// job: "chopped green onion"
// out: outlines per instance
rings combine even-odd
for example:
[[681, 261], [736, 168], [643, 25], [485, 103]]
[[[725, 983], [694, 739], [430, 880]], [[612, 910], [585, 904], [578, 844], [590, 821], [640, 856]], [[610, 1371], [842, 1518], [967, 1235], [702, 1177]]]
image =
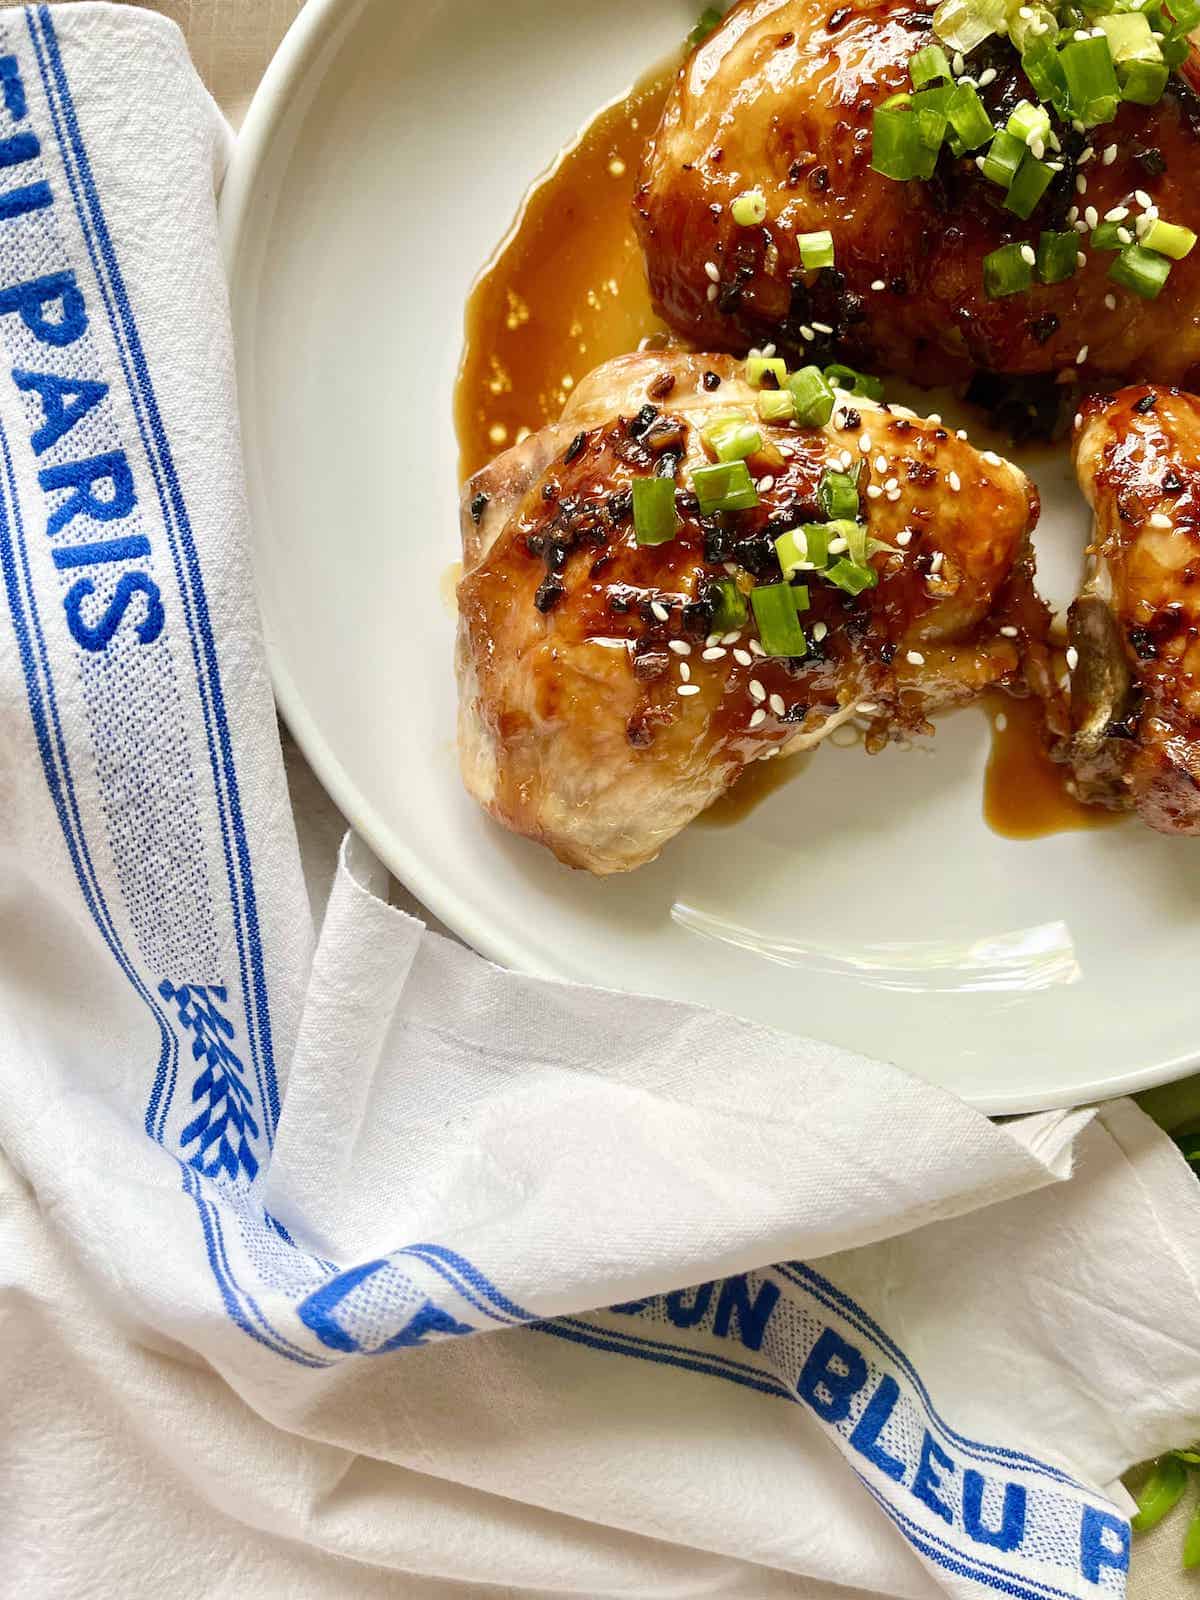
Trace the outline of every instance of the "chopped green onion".
[[806, 366], [788, 377], [787, 386], [792, 393], [795, 405], [796, 418], [802, 426], [823, 426], [829, 422], [834, 406], [834, 392], [821, 370], [814, 366]]
[[1027, 151], [1024, 142], [1002, 129], [997, 134], [983, 158], [982, 172], [985, 177], [1007, 189], [1014, 179]]
[[703, 42], [716, 28], [722, 20], [722, 12], [714, 6], [709, 6], [702, 11], [695, 25], [686, 37], [689, 45], [696, 46]]
[[764, 390], [758, 395], [757, 408], [761, 420], [768, 423], [779, 425], [794, 421], [795, 413], [794, 401], [790, 390], [784, 388], [779, 390]]
[[1111, 120], [1115, 114], [1120, 95], [1115, 69], [1106, 37], [1089, 37], [1083, 40], [1073, 39], [1058, 52], [1065, 77], [1073, 116], [1088, 126], [1093, 126]]
[[1167, 0], [1168, 7], [1177, 30], [1185, 33], [1190, 32], [1200, 25], [1200, 0]]
[[826, 366], [824, 370], [825, 377], [837, 388], [878, 401], [883, 401], [885, 391], [883, 381], [872, 375], [863, 373], [843, 363], [835, 362]]
[[1191, 47], [1188, 37], [1184, 35], [1167, 37], [1161, 40], [1161, 48], [1164, 64], [1171, 70], [1179, 66], [1187, 59], [1191, 52]]
[[952, 86], [944, 85], [925, 89], [913, 95], [910, 103], [919, 141], [927, 152], [932, 152], [935, 158], [945, 138], [947, 130], [949, 105], [954, 91]]
[[1100, 251], [1119, 250], [1130, 240], [1120, 238], [1118, 233], [1132, 234], [1132, 230], [1127, 228], [1121, 223], [1102, 221], [1092, 232], [1089, 240], [1091, 249]]
[[806, 654], [807, 644], [803, 630], [799, 623], [790, 587], [786, 582], [756, 587], [752, 590], [750, 597], [762, 647], [770, 657], [797, 657]]
[[735, 460], [697, 468], [692, 472], [692, 485], [699, 501], [702, 514], [707, 515], [720, 510], [741, 510], [752, 509], [758, 505], [758, 496], [744, 460]]
[[791, 583], [790, 588], [790, 593], [796, 612], [802, 614], [810, 609], [810, 592], [807, 585]]
[[761, 449], [763, 444], [761, 432], [739, 412], [733, 412], [715, 417], [701, 429], [701, 439], [714, 453], [720, 462], [740, 461]]
[[712, 631], [720, 634], [741, 628], [747, 620], [748, 610], [745, 597], [733, 579], [727, 577], [715, 580], [706, 593], [706, 598], [713, 603]]
[[948, 121], [963, 152], [974, 150], [991, 139], [995, 130], [973, 84], [962, 83], [956, 86], [947, 106]]
[[828, 229], [799, 234], [798, 239], [802, 266], [809, 270], [834, 266], [834, 245], [832, 235]]
[[1182, 1565], [1185, 1570], [1191, 1570], [1200, 1565], [1200, 1508], [1193, 1515], [1185, 1534], [1182, 1550]]
[[952, 50], [966, 54], [986, 39], [1005, 28], [1007, 20], [1007, 0], [941, 0], [934, 13], [933, 28], [939, 39]]
[[906, 99], [903, 104], [877, 106], [873, 114], [873, 123], [871, 163], [873, 170], [898, 181], [931, 177], [936, 164], [937, 151], [930, 149], [923, 143], [910, 102]]
[[867, 528], [855, 519], [840, 519], [827, 524], [832, 540], [844, 539], [848, 548], [848, 558], [854, 565], [864, 566], [867, 558]]
[[1032, 139], [1046, 140], [1051, 130], [1050, 116], [1042, 105], [1023, 99], [1014, 109], [1006, 122], [1006, 130], [1024, 144], [1029, 145]]
[[1074, 230], [1063, 232], [1043, 231], [1040, 236], [1036, 254], [1036, 268], [1039, 281], [1045, 284], [1053, 284], [1065, 281], [1073, 276], [1077, 269], [1078, 237]]
[[985, 256], [982, 262], [985, 292], [989, 299], [1002, 298], [1028, 289], [1032, 281], [1032, 269], [1022, 254], [1022, 247], [1015, 242], [1002, 246]]
[[637, 543], [641, 545], [657, 545], [672, 541], [680, 523], [675, 506], [675, 485], [672, 479], [657, 477], [635, 478], [632, 483], [633, 516]]
[[1140, 242], [1143, 247], [1175, 260], [1183, 259], [1190, 253], [1197, 241], [1197, 234], [1189, 228], [1156, 218], [1142, 236]]
[[877, 584], [878, 578], [873, 568], [858, 565], [841, 557], [824, 575], [840, 589], [851, 595], [857, 595]]
[[1176, 1455], [1168, 1454], [1156, 1461], [1149, 1477], [1137, 1496], [1137, 1511], [1130, 1521], [1134, 1532], [1144, 1532], [1156, 1526], [1172, 1510], [1184, 1493], [1188, 1479], [1187, 1467]]
[[1119, 63], [1132, 60], [1161, 61], [1161, 48], [1144, 13], [1140, 11], [1127, 11], [1098, 17], [1098, 24], [1106, 36], [1113, 61]]
[[1136, 61], [1121, 64], [1117, 69], [1121, 90], [1122, 99], [1127, 102], [1144, 105], [1155, 105], [1162, 96], [1169, 76], [1169, 70], [1166, 60], [1156, 62]]
[[740, 194], [732, 201], [730, 209], [735, 224], [742, 227], [755, 226], [764, 222], [767, 214], [766, 198], [760, 189], [751, 189]]
[[936, 44], [921, 48], [909, 58], [909, 75], [914, 88], [920, 88], [929, 83], [940, 80], [950, 81], [952, 76], [949, 62], [943, 50]]
[[776, 381], [776, 386], [781, 388], [787, 377], [787, 364], [782, 358], [770, 358], [759, 356], [751, 356], [746, 363], [746, 380], [752, 388], [762, 388], [767, 374], [773, 375]]
[[774, 545], [781, 571], [785, 577], [789, 577], [798, 570], [806, 569], [810, 564], [807, 539], [803, 529], [793, 529], [786, 531], [777, 538]]
[[1171, 271], [1171, 262], [1165, 257], [1134, 243], [1124, 248], [1108, 272], [1109, 278], [1145, 299], [1157, 298]]
[[1024, 52], [1029, 44], [1049, 38], [1056, 38], [1059, 30], [1058, 18], [1043, 5], [1016, 7], [1009, 19], [1009, 37], [1018, 52]]
[[1065, 118], [1071, 115], [1070, 98], [1066, 78], [1059, 55], [1052, 41], [1058, 36], [1055, 28], [1043, 35], [1035, 35], [1022, 49], [1021, 67], [1039, 99], [1051, 105], [1060, 116]]
[[1048, 164], [1035, 158], [1032, 154], [1027, 154], [1022, 162], [1003, 202], [1004, 207], [1023, 219], [1027, 219], [1032, 213], [1054, 177], [1054, 171]]
[[823, 568], [829, 560], [828, 546], [831, 538], [830, 524], [813, 523], [804, 525], [802, 531], [804, 536], [808, 561], [816, 568]]
[[859, 496], [856, 477], [846, 473], [825, 470], [818, 486], [818, 502], [826, 517], [834, 521], [857, 518], [859, 509]]

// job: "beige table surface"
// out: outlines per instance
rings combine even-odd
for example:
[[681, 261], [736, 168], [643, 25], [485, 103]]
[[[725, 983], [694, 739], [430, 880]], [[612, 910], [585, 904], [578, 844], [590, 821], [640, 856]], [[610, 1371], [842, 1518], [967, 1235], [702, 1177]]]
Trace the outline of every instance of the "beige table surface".
[[[195, 64], [208, 87], [235, 126], [239, 124], [255, 88], [280, 39], [305, 0], [123, 0], [165, 13], [185, 31]], [[322, 907], [345, 824], [296, 747], [284, 733], [285, 756], [309, 889], [316, 909]], [[1129, 1600], [1200, 1600], [1200, 1575], [1183, 1575], [1178, 1562], [1185, 1521], [1200, 1490], [1200, 1474], [1195, 1475], [1196, 1489], [1160, 1528], [1136, 1543], [1129, 1585]], [[435, 927], [439, 924], [398, 884], [392, 899]], [[391, 0], [399, 9], [422, 0]]]

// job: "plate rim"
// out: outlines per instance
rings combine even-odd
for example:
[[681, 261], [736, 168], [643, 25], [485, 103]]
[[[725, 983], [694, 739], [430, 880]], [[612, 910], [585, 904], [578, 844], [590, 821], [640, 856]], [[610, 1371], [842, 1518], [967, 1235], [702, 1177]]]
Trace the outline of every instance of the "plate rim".
[[[399, 836], [367, 798], [331, 748], [297, 684], [283, 655], [263, 626], [263, 645], [278, 710], [306, 760], [348, 824], [429, 911], [485, 958], [523, 974], [558, 981], [586, 981], [547, 962], [516, 937], [477, 915], [470, 903], [425, 865], [423, 856]], [[290, 26], [263, 75], [247, 109], [218, 197], [218, 233], [226, 271], [235, 365], [239, 351], [237, 306], [239, 273], [250, 232], [260, 180], [272, 152], [273, 141], [297, 89], [318, 53], [372, 0], [308, 0]], [[992, 1117], [1070, 1108], [1147, 1090], [1197, 1074], [1197, 1052], [1138, 1070], [1104, 1076], [1066, 1090], [1050, 1090], [1034, 1104], [1022, 1094], [967, 1094], [922, 1080]], [[258, 580], [250, 462], [243, 445], [250, 561]]]

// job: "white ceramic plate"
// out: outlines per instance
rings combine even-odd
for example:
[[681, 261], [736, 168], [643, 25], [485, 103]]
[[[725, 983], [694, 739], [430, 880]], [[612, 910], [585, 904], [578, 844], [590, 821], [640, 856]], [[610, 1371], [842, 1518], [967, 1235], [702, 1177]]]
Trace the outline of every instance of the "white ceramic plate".
[[[693, 20], [698, 0], [607, 0], [602, 7], [529, 0], [498, 8], [492, 0], [309, 0], [253, 103], [224, 200], [258, 582], [277, 694], [289, 725], [336, 802], [398, 876], [449, 925], [491, 958], [529, 971], [702, 1001], [899, 1062], [992, 1112], [1060, 1105], [1151, 1085], [1195, 1068], [1199, 1036], [1194, 965], [1200, 892], [1200, 844], [1159, 838], [1134, 824], [1019, 843], [996, 837], [981, 821], [981, 776], [989, 742], [984, 716], [973, 709], [946, 720], [931, 752], [825, 751], [735, 828], [692, 827], [649, 868], [602, 883], [569, 871], [485, 819], [461, 789], [454, 754], [453, 622], [438, 590], [458, 550], [452, 396], [465, 301], [473, 278], [507, 229], [528, 186], [591, 114], [676, 44]], [[1046, 504], [1040, 546], [1049, 590], [1069, 593], [1085, 524], [1066, 464], [1040, 457], [1034, 468]]]

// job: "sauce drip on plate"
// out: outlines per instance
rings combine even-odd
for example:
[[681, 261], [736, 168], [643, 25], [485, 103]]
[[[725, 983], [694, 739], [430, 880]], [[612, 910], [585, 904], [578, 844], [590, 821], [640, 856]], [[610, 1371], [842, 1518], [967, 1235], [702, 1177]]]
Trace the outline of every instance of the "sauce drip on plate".
[[475, 285], [466, 308], [466, 341], [456, 389], [456, 423], [463, 480], [529, 432], [557, 419], [572, 386], [590, 370], [613, 357], [636, 349], [643, 337], [666, 331], [653, 311], [632, 220], [632, 200], [645, 143], [654, 130], [678, 65], [673, 61], [645, 77], [623, 100], [601, 111], [530, 192], [510, 234]]
[[[668, 333], [652, 307], [632, 222], [631, 205], [645, 144], [655, 128], [678, 66], [673, 60], [652, 71], [621, 100], [601, 111], [530, 191], [508, 237], [475, 284], [466, 308], [464, 350], [456, 385], [455, 418], [464, 480], [510, 445], [558, 417], [573, 385], [603, 361], [636, 349], [644, 337]], [[993, 743], [984, 786], [983, 817], [996, 832], [1011, 839], [1031, 839], [1117, 820], [1103, 809], [1081, 805], [1067, 790], [1068, 772], [1043, 752], [1035, 705], [997, 693], [986, 698]], [[716, 827], [740, 821], [771, 793], [799, 775], [806, 761], [787, 758], [754, 766], [702, 819]]]

